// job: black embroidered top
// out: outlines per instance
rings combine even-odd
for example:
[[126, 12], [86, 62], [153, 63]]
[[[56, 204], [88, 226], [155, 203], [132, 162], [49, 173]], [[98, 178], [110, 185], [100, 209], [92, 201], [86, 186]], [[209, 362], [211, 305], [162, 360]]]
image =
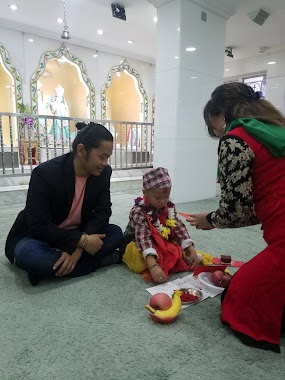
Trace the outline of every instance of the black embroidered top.
[[207, 215], [207, 219], [209, 223], [218, 228], [235, 228], [258, 224], [260, 223], [257, 218], [255, 212], [253, 198], [253, 185], [252, 178], [254, 158], [254, 153], [245, 141], [235, 136], [227, 135], [220, 139], [219, 150], [219, 162], [220, 176], [221, 196], [218, 210]]

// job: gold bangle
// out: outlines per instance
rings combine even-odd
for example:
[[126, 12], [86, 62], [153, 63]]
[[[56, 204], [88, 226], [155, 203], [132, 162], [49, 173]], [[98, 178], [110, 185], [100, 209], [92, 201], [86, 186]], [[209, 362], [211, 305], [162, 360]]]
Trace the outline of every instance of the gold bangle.
[[82, 235], [84, 238], [82, 245], [82, 248], [85, 249], [88, 243], [88, 236], [84, 231]]
[[150, 267], [148, 269], [149, 271], [155, 267], [160, 265], [156, 263], [154, 264]]

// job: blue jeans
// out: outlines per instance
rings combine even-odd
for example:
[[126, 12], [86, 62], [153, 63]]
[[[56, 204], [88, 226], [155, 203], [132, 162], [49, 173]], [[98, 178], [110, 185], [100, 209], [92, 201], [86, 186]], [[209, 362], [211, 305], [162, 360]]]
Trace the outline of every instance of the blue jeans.
[[[45, 242], [31, 238], [25, 237], [18, 242], [15, 248], [15, 252], [14, 252], [16, 264], [19, 268], [38, 276], [40, 278], [50, 278], [55, 276], [55, 272], [52, 268], [61, 255], [61, 252], [51, 248], [49, 244]], [[122, 229], [116, 225], [110, 224], [105, 233], [104, 244], [100, 250], [95, 255], [91, 255], [84, 251], [77, 263], [74, 270], [70, 273], [69, 277], [77, 277], [89, 274], [100, 267], [100, 260], [108, 255], [113, 253], [120, 245], [122, 238]]]

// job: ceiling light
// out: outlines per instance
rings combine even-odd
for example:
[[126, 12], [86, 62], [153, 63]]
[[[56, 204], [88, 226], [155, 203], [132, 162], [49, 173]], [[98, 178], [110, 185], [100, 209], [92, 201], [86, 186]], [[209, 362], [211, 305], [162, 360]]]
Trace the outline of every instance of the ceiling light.
[[12, 10], [17, 10], [18, 8], [18, 6], [14, 4], [13, 4], [8, 7]]
[[93, 57], [95, 58], [99, 55], [97, 53], [92, 55], [94, 56]]
[[158, 20], [158, 17], [156, 15], [153, 20], [154, 20], [155, 24]]
[[231, 70], [227, 68], [225, 71], [227, 72]]
[[178, 59], [179, 59], [179, 56], [176, 56], [173, 58]]
[[271, 61], [267, 63], [269, 64], [267, 65], [272, 65], [277, 63], [275, 61]]
[[194, 47], [190, 47], [186, 48], [187, 53], [188, 52], [192, 52], [196, 50], [196, 48]]
[[132, 40], [128, 40], [128, 43], [131, 44], [135, 41]]
[[59, 18], [57, 18], [57, 22], [59, 23], [63, 23], [63, 19]]
[[191, 79], [197, 79], [197, 76], [192, 76]]
[[101, 35], [103, 34], [103, 30], [97, 30], [97, 32], [100, 36]]
[[33, 39], [31, 38], [27, 40], [32, 43], [33, 41]]

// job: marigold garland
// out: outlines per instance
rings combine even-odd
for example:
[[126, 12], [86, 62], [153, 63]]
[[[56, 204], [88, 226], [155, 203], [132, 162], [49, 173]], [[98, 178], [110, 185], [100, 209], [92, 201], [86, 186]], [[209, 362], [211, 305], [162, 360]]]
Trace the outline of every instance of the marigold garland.
[[[175, 215], [175, 211], [174, 206], [171, 202], [169, 202], [168, 207], [168, 217], [165, 222], [166, 226], [163, 225], [160, 220], [158, 215], [153, 208], [148, 211], [146, 211], [148, 216], [149, 216], [154, 226], [158, 231], [162, 238], [168, 240], [171, 233], [171, 230], [176, 227]], [[140, 197], [139, 197], [135, 199], [135, 204], [141, 206], [149, 207], [149, 205], [145, 204], [144, 199]]]

